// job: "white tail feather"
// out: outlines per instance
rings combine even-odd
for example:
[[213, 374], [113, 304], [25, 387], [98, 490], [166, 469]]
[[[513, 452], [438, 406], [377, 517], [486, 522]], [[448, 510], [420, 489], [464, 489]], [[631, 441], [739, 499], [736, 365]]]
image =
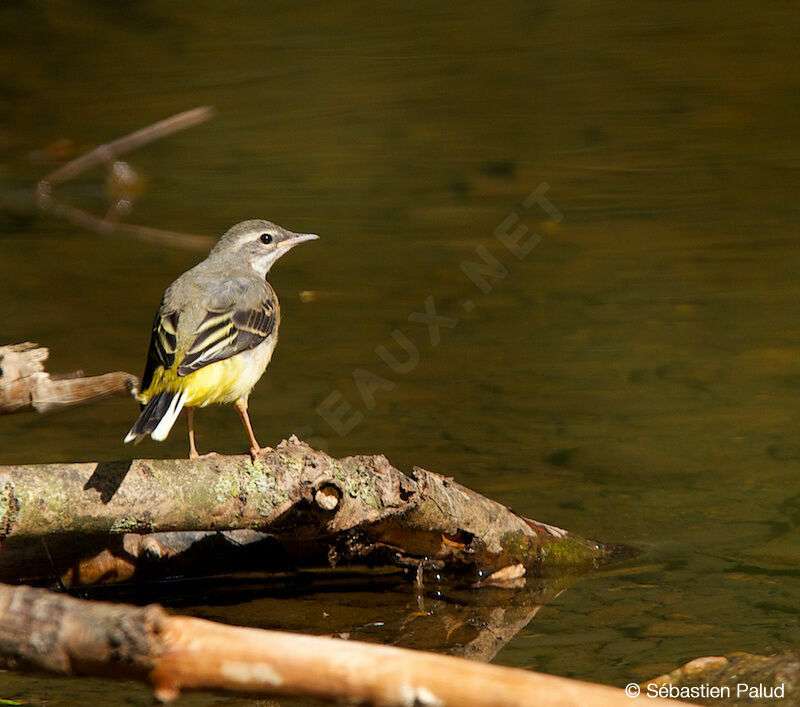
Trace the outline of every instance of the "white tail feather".
[[176, 395], [171, 402], [166, 412], [156, 427], [150, 435], [153, 440], [160, 441], [165, 440], [174, 424], [183, 407], [187, 394], [184, 390], [180, 394]]

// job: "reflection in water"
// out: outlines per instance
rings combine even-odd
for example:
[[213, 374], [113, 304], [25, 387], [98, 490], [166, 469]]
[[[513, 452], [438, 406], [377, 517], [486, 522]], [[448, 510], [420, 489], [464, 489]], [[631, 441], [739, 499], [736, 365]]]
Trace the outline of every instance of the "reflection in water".
[[[91, 596], [141, 600], [145, 597], [202, 617], [219, 620], [222, 611], [227, 621], [238, 625], [334, 635], [345, 639], [384, 643], [422, 650], [432, 650], [483, 661], [490, 661], [504, 645], [529, 624], [541, 607], [565, 590], [571, 580], [528, 580], [516, 588], [461, 589], [430, 583], [421, 591], [415, 589], [412, 575], [390, 571], [369, 574], [352, 570], [263, 575], [258, 573], [216, 579], [188, 580], [106, 589], [99, 587], [87, 589]], [[368, 602], [369, 596], [382, 596], [382, 602]]]
[[[89, 2], [73, 6], [8, 3], [0, 7], [0, 151], [0, 250], [0, 318], [5, 341], [37, 340], [51, 349], [52, 370], [139, 370], [155, 302], [166, 285], [198, 260], [187, 251], [97, 237], [20, 209], [17, 195], [53, 167], [29, 162], [31, 152], [64, 138], [86, 147], [194, 105], [215, 105], [215, 123], [149, 147], [130, 161], [150, 185], [128, 220], [171, 230], [215, 235], [242, 218], [262, 217], [323, 236], [318, 247], [276, 268], [274, 278], [287, 317], [281, 344], [250, 410], [270, 444], [304, 428], [333, 454], [383, 452], [402, 469], [418, 464], [449, 475], [523, 512], [587, 536], [644, 547], [644, 571], [582, 582], [550, 604], [498, 654], [496, 661], [620, 685], [667, 672], [689, 657], [734, 652], [770, 653], [797, 645], [797, 492], [800, 359], [797, 224], [797, 51], [795, 14], [791, 5], [522, 3], [472, 6], [289, 4], [264, 8], [243, 3], [225, 14], [188, 4], [105, 6]], [[119, 441], [134, 408], [116, 401], [47, 418], [5, 419], [0, 426], [0, 459], [3, 463], [126, 458]], [[523, 261], [499, 244], [494, 231], [542, 181], [562, 221], [539, 215], [525, 224], [542, 239]], [[490, 293], [480, 295], [458, 264], [474, 256], [484, 246], [509, 272]], [[343, 437], [316, 410], [334, 390], [364, 418]], [[212, 409], [199, 432], [220, 452], [238, 448], [236, 421]], [[397, 377], [375, 351], [380, 345], [400, 356], [394, 330], [402, 330], [420, 353], [415, 370]], [[99, 175], [87, 175], [63, 192], [69, 202], [93, 211], [105, 201]], [[432, 347], [427, 327], [408, 320], [430, 297], [440, 315], [460, 320]], [[352, 373], [359, 368], [393, 382], [365, 406]], [[163, 447], [140, 446], [137, 454], [181, 456], [178, 436]], [[359, 598], [379, 610], [398, 596], [377, 591]]]

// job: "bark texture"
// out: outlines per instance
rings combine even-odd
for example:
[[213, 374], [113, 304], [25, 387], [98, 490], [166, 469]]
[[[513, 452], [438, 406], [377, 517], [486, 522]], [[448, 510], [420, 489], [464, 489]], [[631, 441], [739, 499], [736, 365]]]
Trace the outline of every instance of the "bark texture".
[[729, 656], [708, 656], [695, 659], [669, 673], [653, 679], [642, 685], [643, 693], [650, 689], [651, 693], [658, 694], [656, 690], [663, 687], [662, 693], [669, 694], [671, 686], [673, 695], [700, 693], [705, 685], [707, 693], [709, 685], [719, 689], [719, 693], [696, 700], [701, 704], [798, 704], [800, 700], [800, 650], [791, 650], [779, 654], [763, 655], [740, 653]]
[[[110, 676], [148, 682], [160, 700], [175, 700], [182, 690], [223, 690], [240, 693], [296, 695], [390, 707], [427, 706], [485, 707], [491, 705], [510, 707], [543, 704], [555, 706], [629, 706], [632, 701], [622, 690], [516, 669], [482, 664], [446, 656], [344, 640], [229, 626], [194, 618], [170, 616], [156, 604], [143, 608], [83, 601], [37, 589], [0, 585], [0, 667], [65, 675]], [[671, 704], [641, 698], [640, 704]]]
[[352, 561], [468, 573], [477, 581], [513, 581], [532, 571], [582, 572], [609, 557], [615, 549], [574, 535], [565, 530], [524, 517], [450, 479], [415, 467], [410, 478], [395, 468], [381, 455], [334, 459], [293, 437], [253, 461], [247, 456], [217, 456], [196, 460], [146, 460], [0, 467], [0, 539], [70, 534], [91, 535], [237, 529], [265, 530], [277, 537], [288, 557], [300, 556], [305, 564]]
[[0, 347], [0, 415], [32, 410], [41, 413], [52, 411], [61, 408], [91, 402], [109, 396], [130, 396], [138, 385], [138, 379], [130, 373], [116, 372], [85, 378], [81, 371], [64, 375], [52, 375], [45, 371], [44, 362], [49, 356], [49, 349], [27, 342], [18, 344]]

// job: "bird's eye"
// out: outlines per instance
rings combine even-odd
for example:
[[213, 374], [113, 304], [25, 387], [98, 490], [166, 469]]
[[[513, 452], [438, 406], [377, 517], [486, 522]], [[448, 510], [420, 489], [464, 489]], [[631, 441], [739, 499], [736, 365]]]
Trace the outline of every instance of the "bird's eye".
[[260, 241], [264, 244], [267, 245], [273, 242], [273, 237], [271, 234], [267, 233], [263, 233], [260, 237]]

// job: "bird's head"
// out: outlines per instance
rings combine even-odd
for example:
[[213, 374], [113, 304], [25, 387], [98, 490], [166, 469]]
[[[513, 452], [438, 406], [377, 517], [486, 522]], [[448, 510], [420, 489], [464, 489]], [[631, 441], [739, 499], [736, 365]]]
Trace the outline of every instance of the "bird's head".
[[231, 257], [248, 264], [261, 276], [265, 277], [276, 260], [297, 244], [319, 238], [316, 234], [291, 232], [269, 221], [256, 219], [241, 222], [230, 228], [220, 239], [210, 253], [210, 257]]

